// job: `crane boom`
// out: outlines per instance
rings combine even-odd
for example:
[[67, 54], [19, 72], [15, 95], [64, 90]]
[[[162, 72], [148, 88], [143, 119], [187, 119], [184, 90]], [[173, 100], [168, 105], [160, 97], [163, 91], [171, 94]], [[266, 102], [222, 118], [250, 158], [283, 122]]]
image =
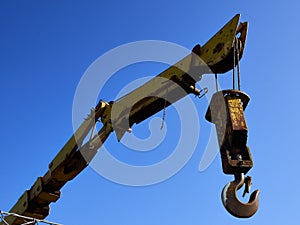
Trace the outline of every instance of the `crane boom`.
[[[236, 15], [203, 46], [197, 45], [194, 47], [191, 53], [140, 87], [123, 97], [113, 102], [106, 102], [101, 100], [84, 121], [51, 162], [47, 171], [43, 176], [39, 177], [29, 190], [25, 191], [9, 212], [40, 219], [44, 219], [49, 213], [50, 203], [57, 201], [60, 197], [62, 187], [69, 181], [76, 177], [80, 172], [84, 170], [102, 145], [111, 133], [115, 130], [118, 140], [123, 137], [124, 133], [134, 125], [139, 123], [153, 115], [159, 111], [191, 93], [197, 95], [201, 92], [195, 87], [195, 83], [200, 80], [202, 75], [208, 73], [224, 73], [234, 68], [233, 55], [233, 46], [235, 41], [240, 42], [239, 54], [241, 59], [245, 44], [247, 32], [247, 23], [239, 23], [240, 15]], [[97, 134], [84, 143], [84, 141], [99, 119], [101, 119], [103, 126]], [[19, 225], [23, 223], [22, 219], [11, 216], [6, 216], [5, 221], [11, 225]], [[0, 225], [4, 225], [3, 220]], [[163, 98], [167, 95], [167, 99]]]

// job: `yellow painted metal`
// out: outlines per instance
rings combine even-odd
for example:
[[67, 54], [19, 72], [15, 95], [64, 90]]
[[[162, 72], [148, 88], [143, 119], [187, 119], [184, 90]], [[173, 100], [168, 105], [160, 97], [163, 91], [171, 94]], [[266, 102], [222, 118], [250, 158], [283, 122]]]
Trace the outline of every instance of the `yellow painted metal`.
[[[124, 134], [134, 123], [138, 123], [151, 116], [165, 107], [165, 101], [167, 101], [172, 104], [195, 90], [195, 83], [199, 81], [204, 73], [211, 73], [220, 72], [224, 73], [233, 68], [233, 58], [229, 56], [233, 51], [233, 45], [238, 32], [240, 15], [239, 14], [234, 17], [220, 30], [202, 47], [196, 45], [191, 53], [178, 62], [161, 73], [140, 87], [136, 89], [122, 98], [114, 102], [111, 115], [112, 125], [116, 133], [118, 140], [120, 140]], [[243, 36], [247, 31], [247, 27], [243, 27]], [[243, 47], [240, 50], [240, 56], [242, 56]], [[240, 44], [244, 46], [245, 42]], [[227, 62], [223, 63], [224, 59]]]
[[229, 117], [230, 115], [233, 130], [247, 130], [247, 126], [245, 121], [244, 114], [243, 110], [242, 103], [241, 99], [237, 99], [233, 98], [232, 99], [228, 99], [227, 102], [229, 110]]
[[221, 62], [230, 52], [232, 49], [237, 32], [240, 16], [240, 14], [238, 14], [234, 17], [221, 29], [202, 47], [201, 48], [200, 57], [207, 65], [212, 67], [217, 64]]
[[[96, 107], [85, 120], [61, 150], [52, 161], [49, 165], [49, 169], [43, 177], [39, 177], [30, 189], [26, 190], [10, 211], [11, 212], [26, 216], [40, 219], [44, 219], [49, 213], [49, 204], [58, 200], [60, 196], [60, 190], [65, 183], [72, 179], [85, 168], [88, 163], [81, 157], [73, 157], [74, 155], [78, 155], [78, 146], [80, 146], [85, 138], [92, 128], [97, 120], [103, 115], [109, 104], [104, 101], [100, 101]], [[9, 224], [14, 225], [22, 224], [25, 221], [12, 216], [8, 216], [4, 218]], [[66, 174], [66, 166], [70, 164], [77, 164], [81, 166]], [[0, 225], [4, 225], [4, 223], [0, 221]]]
[[43, 179], [42, 177], [39, 177], [32, 187], [31, 188], [29, 192], [29, 199], [31, 200], [35, 200], [36, 204], [41, 205], [46, 205], [50, 202], [55, 202], [59, 199], [60, 195], [60, 191], [50, 192], [49, 190], [45, 190]]
[[[21, 196], [13, 207], [10, 211], [18, 214], [23, 215], [28, 207], [28, 191], [25, 191], [22, 196]], [[12, 224], [17, 224], [23, 221], [19, 221], [16, 217], [10, 216], [6, 216], [5, 219], [6, 222], [11, 225]], [[5, 223], [4, 222], [0, 222], [1, 225], [5, 225]]]
[[96, 108], [92, 110], [90, 114], [81, 125], [74, 134], [59, 152], [49, 165], [49, 168], [53, 174], [56, 170], [62, 163], [63, 165], [63, 161], [67, 159], [71, 154], [75, 152], [82, 143], [84, 139], [90, 131], [91, 129], [99, 118], [102, 115], [106, 108], [109, 104], [103, 101], [100, 101], [96, 107]]

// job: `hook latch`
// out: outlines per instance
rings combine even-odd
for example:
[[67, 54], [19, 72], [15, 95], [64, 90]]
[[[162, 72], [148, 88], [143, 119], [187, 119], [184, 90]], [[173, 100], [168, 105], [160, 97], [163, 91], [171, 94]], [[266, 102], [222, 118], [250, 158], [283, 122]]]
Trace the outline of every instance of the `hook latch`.
[[251, 177], [247, 177], [245, 178], [243, 173], [238, 173], [233, 176], [235, 176], [235, 180], [229, 183], [223, 188], [222, 193], [222, 201], [224, 206], [229, 213], [236, 217], [241, 218], [248, 218], [254, 215], [258, 209], [259, 202], [258, 198], [259, 194], [259, 190], [255, 190], [250, 196], [248, 203], [244, 203], [239, 200], [237, 196], [237, 192], [245, 183], [245, 190], [243, 196], [246, 192], [250, 193]]

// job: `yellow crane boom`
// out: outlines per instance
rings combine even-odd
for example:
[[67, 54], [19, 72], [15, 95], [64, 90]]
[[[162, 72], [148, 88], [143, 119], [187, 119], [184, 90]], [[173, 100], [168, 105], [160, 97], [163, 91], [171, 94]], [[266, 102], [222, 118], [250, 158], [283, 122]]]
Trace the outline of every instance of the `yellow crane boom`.
[[[101, 100], [59, 152], [49, 165], [48, 171], [42, 176], [37, 179], [30, 189], [25, 191], [9, 212], [39, 219], [44, 219], [49, 213], [50, 203], [57, 201], [60, 197], [62, 187], [69, 181], [76, 177], [81, 171], [85, 169], [110, 134], [115, 131], [119, 141], [127, 130], [134, 125], [143, 121], [169, 105], [189, 94], [199, 95], [200, 91], [195, 87], [195, 83], [200, 80], [203, 73], [224, 73], [234, 68], [233, 55], [233, 50], [234, 44], [237, 40], [240, 46], [239, 51], [240, 58], [242, 56], [245, 44], [247, 32], [247, 23], [239, 23], [240, 15], [236, 15], [203, 46], [197, 45], [194, 47], [191, 53], [140, 87], [123, 97], [115, 101], [109, 103]], [[103, 127], [99, 132], [84, 143], [85, 138], [93, 128], [99, 119], [103, 122]], [[5, 221], [11, 225], [18, 225], [23, 223], [23, 219], [10, 216], [6, 216]], [[167, 93], [168, 99], [164, 99]], [[4, 225], [3, 220], [0, 225]]]

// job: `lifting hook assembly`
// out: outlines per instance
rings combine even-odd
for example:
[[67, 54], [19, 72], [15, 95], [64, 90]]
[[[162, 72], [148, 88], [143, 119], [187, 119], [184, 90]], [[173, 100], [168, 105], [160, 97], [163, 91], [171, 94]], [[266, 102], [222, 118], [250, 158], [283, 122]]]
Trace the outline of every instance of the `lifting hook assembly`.
[[245, 193], [249, 193], [251, 184], [251, 177], [247, 177], [245, 178], [243, 173], [238, 173], [234, 175], [235, 179], [235, 180], [229, 183], [223, 188], [222, 193], [222, 201], [224, 206], [229, 213], [236, 217], [241, 218], [248, 218], [254, 215], [258, 209], [258, 208], [259, 201], [258, 200], [259, 190], [255, 190], [251, 195], [249, 199], [248, 203], [242, 203], [237, 197], [237, 192], [245, 183], [245, 190], [243, 196]]
[[234, 216], [241, 218], [248, 218], [255, 214], [258, 208], [258, 199], [259, 191], [257, 190], [252, 193], [248, 203], [243, 203], [238, 200], [236, 193], [245, 183], [245, 190], [243, 196], [249, 192], [251, 184], [251, 177], [244, 178], [244, 175], [252, 168], [253, 164], [252, 158], [249, 147], [247, 145], [248, 130], [245, 119], [244, 111], [248, 104], [250, 97], [245, 93], [239, 90], [223, 90], [215, 93], [212, 97], [206, 116], [207, 120], [215, 124], [219, 143], [222, 162], [222, 166], [224, 174], [234, 174], [235, 179], [224, 187], [222, 193], [222, 202], [228, 212]]

